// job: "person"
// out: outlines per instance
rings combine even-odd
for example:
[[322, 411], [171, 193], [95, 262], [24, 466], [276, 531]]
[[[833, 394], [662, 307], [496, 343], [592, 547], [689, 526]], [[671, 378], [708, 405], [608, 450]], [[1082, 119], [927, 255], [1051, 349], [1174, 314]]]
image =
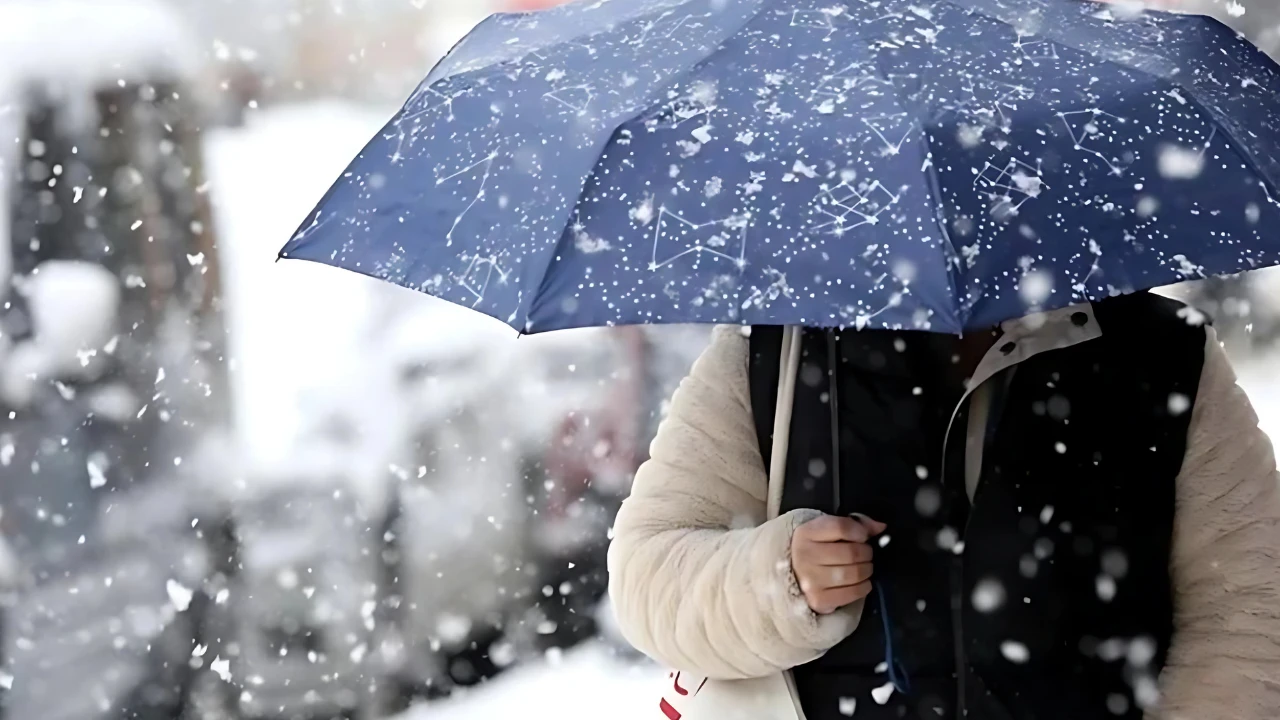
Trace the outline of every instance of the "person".
[[[856, 717], [865, 720], [1084, 720], [1126, 718], [1261, 720], [1280, 715], [1280, 490], [1272, 448], [1215, 335], [1196, 311], [1153, 293], [1136, 293], [1008, 321], [993, 330], [960, 337], [919, 331], [798, 329], [799, 359], [789, 364], [782, 353], [784, 328], [720, 328], [681, 386], [615, 521], [609, 555], [610, 591], [620, 630], [638, 649], [672, 669], [724, 681], [788, 672], [806, 720]], [[793, 403], [778, 517], [765, 519], [776, 403], [789, 396]]]

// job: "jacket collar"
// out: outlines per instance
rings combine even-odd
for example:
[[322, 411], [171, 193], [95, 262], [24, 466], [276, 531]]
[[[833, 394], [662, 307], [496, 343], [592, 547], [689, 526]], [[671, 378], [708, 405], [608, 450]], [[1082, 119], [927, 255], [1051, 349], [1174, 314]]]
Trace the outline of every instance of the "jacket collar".
[[1037, 313], [1007, 321], [1001, 324], [1002, 335], [980, 362], [970, 383], [970, 388], [974, 388], [1001, 372], [1041, 353], [1066, 348], [1101, 337], [1102, 332], [1091, 303], [1083, 303], [1051, 311]]

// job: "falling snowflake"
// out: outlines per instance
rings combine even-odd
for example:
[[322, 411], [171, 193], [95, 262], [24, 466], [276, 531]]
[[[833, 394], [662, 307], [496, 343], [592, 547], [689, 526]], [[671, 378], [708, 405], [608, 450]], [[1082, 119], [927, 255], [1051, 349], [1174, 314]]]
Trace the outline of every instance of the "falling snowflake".
[[1017, 664], [1024, 664], [1030, 660], [1030, 654], [1028, 648], [1023, 644], [1019, 642], [1011, 640], [1007, 640], [1001, 643], [1001, 652], [1004, 658], [1010, 662]]
[[887, 682], [871, 691], [872, 697], [875, 702], [880, 705], [885, 705], [896, 690], [892, 682]]
[[166, 583], [166, 591], [172, 605], [179, 612], [183, 612], [187, 610], [190, 605], [194, 594], [193, 590], [187, 588], [175, 580], [169, 579]]
[[986, 578], [977, 583], [974, 588], [971, 600], [975, 609], [982, 613], [988, 613], [996, 611], [1004, 604], [1006, 597], [1004, 586], [997, 578]]

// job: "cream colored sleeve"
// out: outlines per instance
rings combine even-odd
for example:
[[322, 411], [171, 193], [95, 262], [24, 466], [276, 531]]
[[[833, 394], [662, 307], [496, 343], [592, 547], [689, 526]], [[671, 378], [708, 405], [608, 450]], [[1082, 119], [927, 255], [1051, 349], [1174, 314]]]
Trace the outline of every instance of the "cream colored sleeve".
[[1175, 632], [1168, 662], [1161, 678], [1162, 698], [1158, 717], [1164, 720], [1270, 720], [1280, 717], [1280, 482], [1270, 439], [1259, 429], [1257, 417], [1212, 329], [1209, 330], [1201, 380], [1190, 426], [1186, 456], [1178, 481], [1172, 568], [1175, 587]]
[[853, 631], [861, 612], [861, 602], [829, 616], [818, 616], [808, 608], [792, 572], [789, 553], [792, 533], [798, 525], [820, 514], [816, 511], [795, 511], [765, 522], [768, 479], [758, 446], [749, 397], [748, 340], [738, 328], [721, 328], [674, 396], [672, 406], [651, 447], [651, 459], [639, 469], [631, 494], [618, 514], [609, 551], [610, 594], [623, 634], [636, 648], [671, 668], [717, 679], [760, 678], [814, 660]]

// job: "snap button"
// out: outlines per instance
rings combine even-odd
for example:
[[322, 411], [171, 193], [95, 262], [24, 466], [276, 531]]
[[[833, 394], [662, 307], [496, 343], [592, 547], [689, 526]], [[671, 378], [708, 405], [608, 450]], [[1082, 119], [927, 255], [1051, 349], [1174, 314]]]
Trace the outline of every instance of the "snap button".
[[1013, 352], [1016, 347], [1016, 343], [1012, 342], [1007, 342], [999, 349], [1003, 354], [1007, 355]]
[[1071, 322], [1077, 326], [1083, 326], [1087, 324], [1089, 319], [1087, 314], [1083, 312], [1076, 312], [1071, 315]]

